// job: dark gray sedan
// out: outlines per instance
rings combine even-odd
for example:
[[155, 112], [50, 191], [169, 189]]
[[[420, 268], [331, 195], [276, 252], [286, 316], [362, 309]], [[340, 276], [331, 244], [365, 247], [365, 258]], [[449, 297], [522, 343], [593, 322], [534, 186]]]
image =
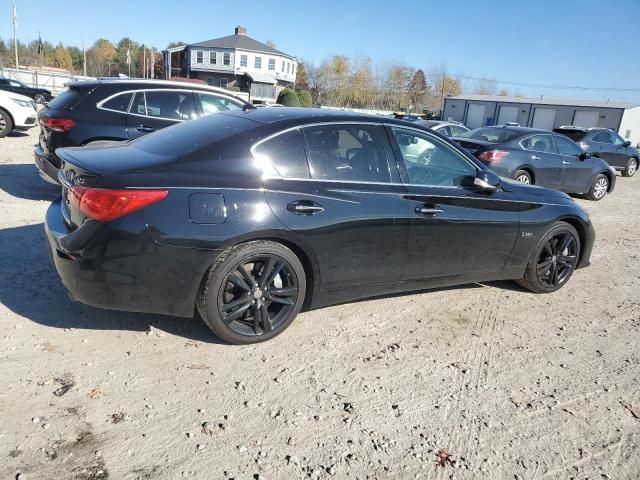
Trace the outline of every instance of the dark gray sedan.
[[616, 176], [614, 169], [603, 160], [583, 151], [575, 142], [565, 136], [544, 130], [522, 127], [494, 126], [475, 129], [461, 136], [451, 138], [501, 176], [514, 179], [525, 184], [533, 184], [574, 194], [582, 194], [592, 200], [600, 200], [614, 189]]

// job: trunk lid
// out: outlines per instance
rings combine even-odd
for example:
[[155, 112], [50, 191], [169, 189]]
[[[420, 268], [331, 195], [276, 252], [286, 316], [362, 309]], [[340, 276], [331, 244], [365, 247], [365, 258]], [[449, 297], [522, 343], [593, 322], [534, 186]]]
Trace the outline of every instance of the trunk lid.
[[455, 142], [475, 156], [476, 156], [476, 153], [483, 151], [489, 148], [493, 148], [498, 144], [489, 141], [472, 139], [461, 137], [451, 137], [450, 139]]

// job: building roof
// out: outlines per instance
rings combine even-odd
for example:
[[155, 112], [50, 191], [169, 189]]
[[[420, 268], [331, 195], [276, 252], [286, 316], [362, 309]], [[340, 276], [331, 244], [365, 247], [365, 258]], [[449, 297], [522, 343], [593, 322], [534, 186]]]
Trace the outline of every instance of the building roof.
[[246, 50], [284, 56], [289, 58], [293, 58], [291, 56], [243, 34], [236, 34], [216, 39], [199, 42], [188, 45], [190, 47], [221, 48]]
[[446, 97], [445, 100], [449, 99], [456, 100], [484, 101], [506, 103], [531, 104], [556, 105], [582, 107], [609, 108], [627, 109], [640, 106], [640, 102], [634, 101], [599, 100], [579, 99], [575, 99], [548, 97], [517, 97], [493, 95], [474, 95], [463, 95]]
[[277, 80], [275, 76], [264, 72], [249, 70], [244, 73], [248, 76], [255, 82], [273, 84], [273, 85], [277, 84]]

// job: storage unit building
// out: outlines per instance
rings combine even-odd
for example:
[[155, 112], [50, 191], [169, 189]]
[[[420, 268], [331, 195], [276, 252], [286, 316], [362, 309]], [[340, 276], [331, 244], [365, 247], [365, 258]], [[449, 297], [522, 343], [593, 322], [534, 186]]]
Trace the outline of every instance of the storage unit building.
[[551, 129], [564, 125], [572, 125], [584, 127], [599, 127], [610, 128], [635, 145], [640, 143], [640, 102], [595, 100], [565, 99], [546, 97], [534, 98], [485, 95], [461, 95], [444, 98], [443, 119], [462, 122], [470, 128], [477, 128], [481, 126], [505, 124], [512, 121], [522, 126]]

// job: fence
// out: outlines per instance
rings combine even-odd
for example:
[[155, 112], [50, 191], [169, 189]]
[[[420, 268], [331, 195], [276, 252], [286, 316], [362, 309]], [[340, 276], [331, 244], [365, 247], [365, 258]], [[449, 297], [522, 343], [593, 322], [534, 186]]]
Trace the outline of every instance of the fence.
[[11, 79], [17, 80], [30, 87], [43, 88], [50, 90], [54, 96], [60, 93], [66, 88], [67, 83], [78, 80], [90, 80], [94, 77], [77, 76], [60, 73], [45, 71], [6, 68], [0, 68], [0, 76]]

